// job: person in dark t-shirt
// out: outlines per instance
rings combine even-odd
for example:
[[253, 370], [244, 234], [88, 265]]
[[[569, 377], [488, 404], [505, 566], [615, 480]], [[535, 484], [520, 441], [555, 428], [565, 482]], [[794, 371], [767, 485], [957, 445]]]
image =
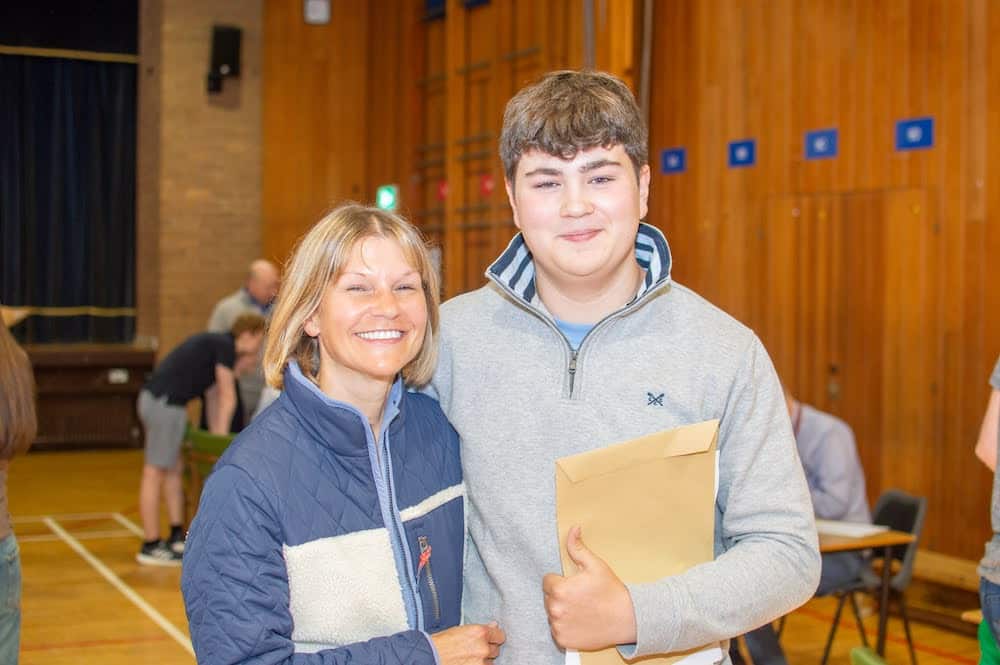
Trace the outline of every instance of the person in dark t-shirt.
[[[144, 542], [137, 557], [139, 564], [179, 567], [184, 549], [182, 469], [179, 452], [187, 422], [186, 405], [192, 399], [201, 398], [209, 430], [217, 434], [228, 434], [237, 404], [236, 378], [255, 367], [266, 324], [260, 315], [248, 313], [237, 318], [229, 333], [198, 333], [186, 339], [161, 361], [139, 394], [138, 411], [145, 430], [145, 460], [140, 488], [139, 505], [144, 534]], [[166, 542], [160, 540], [159, 509], [161, 486], [171, 524], [171, 534]]]

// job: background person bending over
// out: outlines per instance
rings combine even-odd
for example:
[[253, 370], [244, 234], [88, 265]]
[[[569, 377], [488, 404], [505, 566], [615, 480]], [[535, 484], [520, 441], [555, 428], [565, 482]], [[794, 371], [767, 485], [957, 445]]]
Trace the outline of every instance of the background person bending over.
[[[199, 333], [186, 339], [160, 362], [141, 391], [138, 400], [138, 412], [145, 431], [145, 459], [140, 486], [139, 505], [144, 534], [144, 542], [137, 557], [139, 564], [178, 566], [184, 549], [182, 463], [179, 453], [187, 423], [186, 405], [191, 400], [200, 397], [210, 432], [227, 435], [237, 404], [236, 377], [256, 366], [265, 326], [264, 318], [256, 314], [242, 314], [228, 333]], [[171, 531], [166, 543], [160, 539], [159, 519], [161, 486], [171, 525]]]
[[[565, 649], [589, 650], [615, 646], [628, 658], [684, 650], [727, 639], [786, 613], [812, 596], [819, 574], [819, 558], [810, 500], [777, 377], [762, 344], [748, 328], [670, 278], [672, 257], [662, 232], [644, 223], [650, 187], [646, 128], [633, 95], [620, 79], [598, 72], [554, 72], [523, 89], [507, 104], [500, 141], [508, 197], [519, 232], [487, 272], [488, 285], [443, 305], [441, 359], [432, 385], [462, 440], [462, 461], [469, 493], [469, 549], [463, 607], [467, 621], [482, 622], [498, 617], [510, 637], [497, 661], [519, 665], [562, 665]], [[708, 419], [720, 419], [714, 560], [649, 583], [627, 584], [578, 538], [568, 538], [568, 551], [581, 570], [561, 576], [554, 489], [555, 459]]]

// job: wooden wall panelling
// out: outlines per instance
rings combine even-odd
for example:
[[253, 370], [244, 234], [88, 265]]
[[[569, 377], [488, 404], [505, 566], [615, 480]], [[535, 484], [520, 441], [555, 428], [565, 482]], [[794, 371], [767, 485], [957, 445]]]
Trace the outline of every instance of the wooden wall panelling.
[[[1000, 27], [1000, 8], [984, 0], [950, 3], [943, 0], [893, 0], [882, 3], [743, 3], [730, 0], [656, 2], [650, 152], [656, 167], [661, 149], [683, 144], [688, 150], [688, 172], [666, 177], [655, 167], [649, 220], [665, 229], [675, 256], [675, 276], [769, 336], [781, 301], [764, 284], [774, 270], [758, 264], [771, 239], [773, 209], [783, 197], [801, 198], [804, 215], [817, 197], [832, 196], [832, 219], [839, 215], [851, 236], [830, 235], [827, 242], [842, 243], [830, 260], [841, 263], [867, 241], [884, 243], [886, 270], [913, 270], [897, 288], [867, 286], [884, 295], [883, 317], [897, 317], [880, 353], [884, 378], [880, 408], [888, 412], [885, 435], [891, 439], [891, 457], [880, 457], [875, 483], [914, 483], [910, 490], [938, 496], [928, 522], [926, 546], [951, 555], [977, 558], [988, 530], [989, 476], [970, 453], [988, 391], [985, 382], [1000, 347], [1000, 306], [990, 281], [989, 258], [1000, 252], [1000, 231], [990, 218], [1000, 199], [988, 176], [987, 153], [1000, 149], [1000, 81], [1000, 47], [986, 37]], [[871, 354], [874, 335], [869, 321], [830, 319], [829, 345], [835, 354]], [[935, 117], [935, 144], [931, 150], [894, 151], [895, 121], [925, 115]], [[803, 157], [803, 132], [824, 127], [840, 129], [839, 155], [833, 160], [806, 161]], [[886, 222], [896, 204], [889, 192], [923, 192], [929, 221], [916, 226]], [[758, 138], [758, 165], [736, 174], [725, 168], [724, 144], [740, 133]], [[856, 428], [868, 429], [873, 407], [846, 398], [841, 405]], [[919, 339], [922, 358], [912, 369], [887, 350], [892, 342], [914, 350]], [[969, 531], [946, 537], [949, 516], [968, 513]], [[872, 307], [873, 300], [853, 291], [838, 296], [852, 306]], [[883, 235], [875, 237], [861, 219], [882, 219]], [[809, 240], [800, 229], [788, 228], [790, 246]], [[793, 376], [817, 371], [798, 358]], [[851, 276], [851, 290], [877, 276]], [[938, 231], [932, 238], [913, 235], [929, 224]], [[915, 416], [913, 403], [927, 413], [908, 424], [898, 420]], [[937, 391], [934, 402], [921, 393], [929, 384]], [[798, 390], [820, 390], [822, 382], [815, 380]], [[779, 366], [784, 352], [768, 344]], [[911, 290], [923, 283], [919, 304]], [[963, 493], [944, 490], [961, 485]]]
[[886, 278], [884, 272], [888, 233], [885, 218], [885, 195], [880, 192], [860, 192], [837, 197], [840, 209], [837, 224], [829, 239], [831, 315], [829, 321], [832, 343], [821, 386], [805, 399], [847, 421], [854, 431], [859, 455], [866, 475], [869, 503], [873, 505], [884, 485], [882, 447], [884, 422], [883, 393], [884, 375], [883, 348], [895, 342], [887, 339], [885, 324]]
[[415, 164], [415, 177], [418, 181], [421, 194], [418, 207], [412, 211], [413, 219], [422, 229], [429, 240], [443, 250], [444, 244], [444, 229], [445, 201], [442, 195], [441, 188], [447, 177], [445, 156], [447, 111], [448, 102], [446, 68], [447, 44], [446, 26], [444, 20], [421, 21], [423, 68], [420, 76], [413, 84], [414, 93], [419, 102], [421, 123], [414, 156]]
[[624, 80], [634, 91], [638, 92], [638, 24], [641, 14], [641, 5], [630, 1], [595, 2], [595, 63], [598, 68], [616, 75]]
[[399, 212], [412, 219], [414, 211], [420, 209], [423, 192], [416, 164], [417, 137], [421, 136], [424, 108], [415, 83], [423, 77], [425, 60], [425, 41], [422, 37], [422, 27], [415, 3], [399, 3], [388, 0], [374, 0], [367, 4], [369, 34], [365, 68], [368, 84], [365, 97], [366, 171], [361, 200], [366, 203], [374, 202], [376, 188], [383, 184], [397, 184], [399, 188]]
[[264, 3], [263, 105], [263, 243], [265, 255], [283, 262], [296, 240], [334, 204], [345, 199], [369, 199], [366, 190], [366, 116], [368, 44], [367, 13], [348, 3], [331, 3], [331, 19], [328, 25], [308, 25], [302, 20], [303, 4], [297, 0], [270, 0]]
[[885, 253], [885, 321], [887, 340], [883, 353], [884, 372], [883, 407], [885, 426], [883, 441], [883, 488], [895, 486], [928, 496], [931, 510], [939, 518], [927, 524], [924, 541], [928, 546], [939, 545], [954, 537], [953, 529], [941, 511], [942, 494], [932, 475], [940, 455], [938, 424], [940, 420], [940, 393], [935, 386], [939, 376], [940, 341], [940, 322], [937, 316], [938, 293], [937, 282], [941, 267], [939, 235], [933, 230], [934, 215], [927, 196], [922, 192], [900, 192], [888, 201], [886, 218], [889, 251]]
[[446, 44], [445, 69], [447, 92], [446, 102], [445, 145], [446, 177], [448, 185], [448, 193], [445, 201], [444, 228], [443, 282], [444, 297], [450, 297], [464, 290], [464, 269], [465, 263], [464, 234], [460, 226], [460, 209], [466, 205], [466, 192], [464, 186], [464, 164], [459, 158], [462, 146], [455, 140], [464, 135], [467, 100], [459, 69], [465, 66], [468, 58], [464, 9], [460, 0], [451, 0], [447, 5], [447, 15], [445, 19]]

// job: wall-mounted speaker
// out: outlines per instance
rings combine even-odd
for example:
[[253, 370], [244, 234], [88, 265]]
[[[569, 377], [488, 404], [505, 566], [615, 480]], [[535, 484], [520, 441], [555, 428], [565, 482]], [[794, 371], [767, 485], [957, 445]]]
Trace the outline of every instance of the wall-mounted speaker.
[[228, 77], [238, 77], [240, 72], [240, 61], [241, 29], [236, 27], [215, 25], [212, 31], [211, 58], [210, 68], [207, 77], [207, 89], [209, 93], [221, 93], [223, 80]]

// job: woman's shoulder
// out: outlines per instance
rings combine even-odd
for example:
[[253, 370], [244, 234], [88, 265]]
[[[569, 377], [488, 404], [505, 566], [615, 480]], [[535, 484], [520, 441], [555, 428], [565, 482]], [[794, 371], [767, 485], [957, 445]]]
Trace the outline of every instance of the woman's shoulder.
[[453, 429], [442, 409], [437, 399], [425, 393], [408, 390], [404, 394], [404, 407], [407, 419], [414, 419], [434, 427], [438, 427], [451, 432]]
[[273, 475], [273, 471], [288, 464], [302, 432], [301, 423], [286, 409], [276, 403], [255, 419], [236, 436], [219, 460], [218, 466], [231, 465], [238, 467], [253, 477], [258, 477], [262, 474]]

